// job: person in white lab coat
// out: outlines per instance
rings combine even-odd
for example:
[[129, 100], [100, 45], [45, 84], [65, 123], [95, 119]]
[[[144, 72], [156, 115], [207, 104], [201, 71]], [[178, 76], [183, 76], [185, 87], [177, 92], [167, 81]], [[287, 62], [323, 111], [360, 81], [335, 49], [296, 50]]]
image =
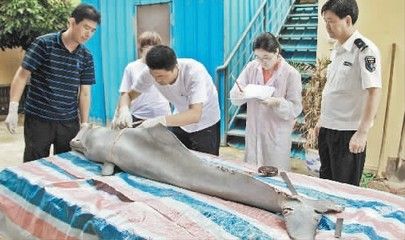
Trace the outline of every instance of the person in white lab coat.
[[[246, 145], [244, 161], [259, 166], [274, 166], [282, 170], [290, 170], [290, 160], [289, 155], [291, 147], [291, 135], [295, 122], [295, 118], [302, 112], [301, 94], [302, 88], [301, 77], [298, 71], [286, 62], [280, 54], [280, 45], [274, 35], [270, 33], [262, 33], [253, 41], [253, 50], [256, 58], [248, 63], [238, 78], [230, 93], [231, 102], [235, 105], [241, 105], [247, 102], [247, 116], [245, 142]], [[274, 93], [263, 100], [257, 99], [246, 99], [243, 90], [249, 84], [254, 84], [274, 87]]]
[[138, 38], [138, 52], [140, 58], [135, 61], [128, 64], [124, 71], [124, 72], [120, 88], [120, 94], [119, 105], [122, 105], [119, 112], [116, 111], [112, 124], [112, 128], [117, 128], [134, 127], [132, 124], [140, 121], [160, 116], [171, 115], [170, 106], [168, 100], [153, 86], [141, 94], [137, 99], [130, 101], [129, 92], [131, 91], [131, 87], [137, 80], [143, 71], [148, 68], [145, 62], [145, 58], [146, 54], [151, 47], [161, 44], [161, 37], [157, 32], [147, 31], [141, 34]]

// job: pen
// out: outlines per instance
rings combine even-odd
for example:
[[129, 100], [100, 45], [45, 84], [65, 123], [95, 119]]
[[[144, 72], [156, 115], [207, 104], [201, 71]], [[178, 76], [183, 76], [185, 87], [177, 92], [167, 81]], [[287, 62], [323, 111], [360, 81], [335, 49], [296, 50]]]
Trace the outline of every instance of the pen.
[[235, 81], [236, 84], [240, 92], [244, 92], [243, 91], [241, 87], [237, 81]]

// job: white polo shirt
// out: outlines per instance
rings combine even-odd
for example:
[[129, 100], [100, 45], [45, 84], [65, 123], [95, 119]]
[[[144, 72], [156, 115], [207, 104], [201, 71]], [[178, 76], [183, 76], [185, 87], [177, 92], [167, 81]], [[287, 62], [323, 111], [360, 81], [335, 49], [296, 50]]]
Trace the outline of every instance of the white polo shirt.
[[[359, 126], [362, 114], [365, 106], [368, 88], [381, 88], [381, 61], [380, 52], [373, 42], [366, 38], [357, 31], [342, 45], [336, 43], [330, 58], [331, 62], [327, 69], [327, 80], [322, 95], [320, 122], [321, 126], [329, 129], [340, 130], [357, 130]], [[368, 47], [362, 50], [354, 44], [356, 39], [362, 39]]]
[[[163, 96], [153, 85], [152, 87], [142, 93], [138, 98], [131, 102], [130, 109], [133, 116], [140, 119], [147, 119], [171, 114], [169, 102]], [[121, 93], [130, 91], [132, 86], [137, 80], [143, 71], [148, 69], [147, 65], [139, 59], [135, 61], [128, 64], [125, 69], [124, 72], [120, 88]]]
[[173, 114], [187, 111], [190, 104], [203, 103], [203, 106], [201, 120], [197, 123], [180, 127], [187, 132], [194, 132], [202, 130], [213, 125], [218, 122], [220, 118], [220, 114], [217, 90], [213, 82], [211, 77], [203, 65], [195, 60], [191, 59], [178, 59], [179, 74], [174, 83], [170, 85], [159, 85], [149, 73], [149, 71], [144, 71], [138, 81], [132, 85], [132, 89], [142, 93], [154, 85], [169, 101], [176, 108]]

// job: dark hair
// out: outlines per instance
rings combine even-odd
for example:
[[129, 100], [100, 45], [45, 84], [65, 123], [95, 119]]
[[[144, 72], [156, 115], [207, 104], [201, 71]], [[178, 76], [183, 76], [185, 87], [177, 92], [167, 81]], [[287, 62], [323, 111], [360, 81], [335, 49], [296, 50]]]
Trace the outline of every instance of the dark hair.
[[326, 11], [330, 11], [337, 15], [341, 20], [347, 16], [350, 16], [352, 20], [352, 24], [355, 24], [358, 18], [359, 11], [358, 6], [356, 0], [329, 0], [322, 6], [321, 13], [322, 14]]
[[174, 69], [177, 63], [177, 58], [175, 52], [170, 47], [162, 45], [156, 45], [150, 49], [146, 55], [146, 56], [145, 60], [148, 67], [153, 70], [160, 69], [166, 69], [164, 70], [170, 71]]
[[269, 32], [264, 32], [266, 33], [262, 33], [255, 38], [252, 48], [253, 48], [253, 51], [257, 49], [262, 49], [273, 53], [277, 52], [277, 48], [278, 49], [280, 53], [281, 49], [280, 44], [277, 39], [273, 34]]
[[86, 19], [96, 22], [100, 25], [101, 19], [100, 13], [91, 5], [85, 4], [80, 4], [72, 11], [71, 15], [75, 20], [75, 21], [77, 24]]

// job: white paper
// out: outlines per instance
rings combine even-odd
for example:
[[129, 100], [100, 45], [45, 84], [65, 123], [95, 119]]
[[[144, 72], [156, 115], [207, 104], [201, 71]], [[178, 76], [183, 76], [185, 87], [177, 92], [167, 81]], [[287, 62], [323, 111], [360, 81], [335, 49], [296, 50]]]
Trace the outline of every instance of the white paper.
[[275, 88], [270, 86], [261, 85], [253, 84], [248, 84], [243, 90], [244, 95], [244, 99], [252, 99], [256, 98], [257, 99], [264, 100], [267, 98], [272, 96], [274, 92]]

